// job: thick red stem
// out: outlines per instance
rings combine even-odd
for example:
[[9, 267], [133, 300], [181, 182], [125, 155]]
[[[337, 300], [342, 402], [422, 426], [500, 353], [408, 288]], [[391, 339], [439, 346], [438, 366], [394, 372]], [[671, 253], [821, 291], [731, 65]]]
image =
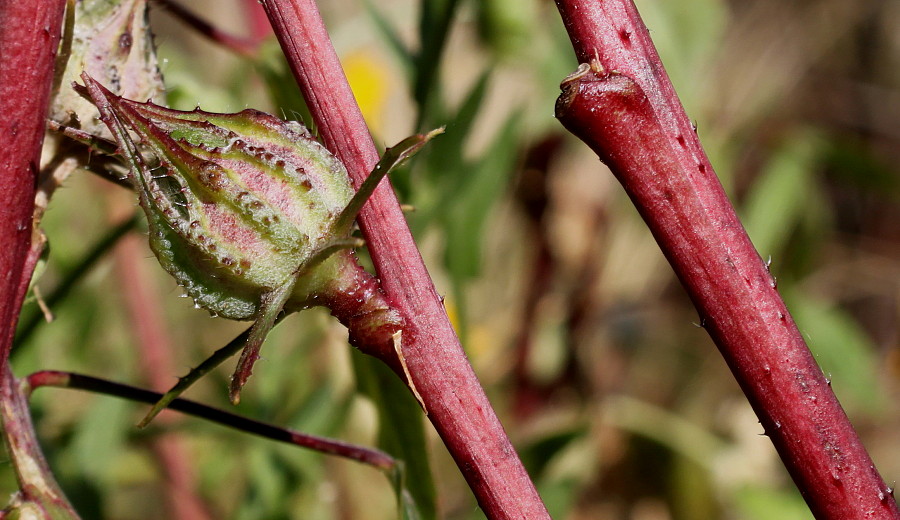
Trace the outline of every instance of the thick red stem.
[[[546, 510], [478, 382], [451, 326], [409, 230], [394, 194], [387, 182], [383, 182], [362, 210], [359, 221], [387, 298], [401, 313], [406, 322], [402, 344], [405, 362], [429, 418], [442, 438], [488, 517], [496, 519], [534, 519], [549, 518]], [[306, 100], [325, 145], [343, 161], [358, 187], [378, 160], [378, 154], [346, 79], [313, 0], [264, 0], [263, 4]]]
[[629, 194], [700, 313], [701, 320], [726, 360], [814, 515], [822, 519], [900, 518], [891, 490], [884, 484], [779, 296], [774, 279], [754, 248], [730, 204], [667, 77], [647, 31], [631, 0], [556, 0], [580, 61], [586, 65], [563, 83], [563, 92], [557, 106], [557, 115], [568, 129], [588, 144], [610, 168]]
[[65, 2], [61, 0], [0, 1], [0, 245], [0, 376], [0, 403], [5, 444], [19, 481], [21, 500], [32, 502], [47, 514], [59, 517], [77, 518], [53, 479], [39, 447], [26, 403], [8, 364], [8, 358], [22, 302], [38, 255], [31, 254], [32, 220], [41, 148], [53, 77], [53, 68], [59, 41]]
[[42, 140], [53, 75], [53, 66], [60, 36], [61, 21], [65, 3], [61, 0], [51, 1], [0, 1], [0, 245], [0, 314], [0, 368], [6, 363], [29, 273], [23, 271], [29, 249], [32, 229], [31, 224]]

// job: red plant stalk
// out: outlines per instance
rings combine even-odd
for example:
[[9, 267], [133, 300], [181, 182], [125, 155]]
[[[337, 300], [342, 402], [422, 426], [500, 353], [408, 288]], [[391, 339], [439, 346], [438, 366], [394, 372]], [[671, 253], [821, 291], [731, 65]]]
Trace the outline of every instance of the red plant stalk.
[[30, 250], [35, 193], [44, 126], [53, 78], [53, 66], [59, 42], [64, 1], [22, 0], [0, 2], [0, 245], [0, 376], [0, 407], [7, 450], [19, 481], [20, 493], [15, 497], [18, 504], [29, 503], [47, 515], [74, 518], [74, 514], [52, 477], [38, 445], [25, 400], [8, 364], [8, 358], [20, 309], [37, 257]]
[[44, 127], [52, 83], [54, 62], [59, 42], [64, 0], [0, 2], [0, 245], [0, 360], [0, 368], [6, 364], [20, 308], [32, 269], [25, 270], [31, 239], [35, 192]]
[[36, 515], [32, 518], [52, 518], [62, 520], [77, 520], [78, 516], [55, 481], [38, 442], [30, 414], [27, 398], [20, 382], [14, 377], [7, 363], [0, 370], [0, 417], [3, 423], [3, 435], [9, 460], [17, 478], [19, 491], [10, 498], [9, 508], [0, 513], [0, 518], [5, 518], [4, 512], [9, 512], [11, 517], [31, 518], [26, 511]]
[[749, 239], [726, 196], [670, 83], [648, 34], [631, 0], [556, 0], [580, 63], [586, 64], [564, 81], [556, 115], [567, 129], [587, 143], [611, 169], [637, 207], [700, 313], [702, 322], [726, 360], [814, 515], [822, 519], [900, 518], [892, 490], [884, 484], [778, 294], [775, 281]]
[[[466, 358], [413, 240], [397, 200], [388, 183], [384, 181], [361, 211], [359, 222], [383, 288], [392, 305], [401, 312], [408, 325], [402, 337], [402, 352], [409, 375], [426, 412], [463, 474], [485, 513], [492, 519], [548, 519], [548, 513], [495, 414]], [[305, 98], [325, 146], [344, 162], [356, 186], [360, 184], [378, 160], [378, 154], [346, 79], [313, 0], [263, 0], [263, 5]]]
[[[115, 269], [137, 345], [141, 368], [151, 388], [168, 388], [171, 384], [171, 374], [175, 373], [173, 357], [174, 346], [167, 332], [168, 328], [162, 310], [161, 299], [143, 260], [146, 254], [146, 245], [141, 243], [142, 237], [132, 234], [122, 238], [115, 251]], [[197, 492], [196, 478], [190, 454], [182, 438], [175, 432], [165, 432], [151, 440], [150, 446], [164, 475], [166, 499], [170, 518], [174, 520], [210, 520], [214, 517]], [[118, 222], [128, 218], [133, 211], [133, 202], [126, 203], [109, 187], [110, 220]], [[158, 418], [164, 424], [170, 426], [176, 421], [171, 415]]]

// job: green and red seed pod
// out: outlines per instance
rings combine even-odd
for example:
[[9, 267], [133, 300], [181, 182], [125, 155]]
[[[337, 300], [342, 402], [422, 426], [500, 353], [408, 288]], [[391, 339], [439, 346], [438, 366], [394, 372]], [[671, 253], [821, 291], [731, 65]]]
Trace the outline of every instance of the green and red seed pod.
[[397, 311], [390, 307], [375, 279], [360, 267], [351, 248], [361, 242], [351, 237], [352, 208], [360, 205], [343, 164], [326, 150], [303, 126], [252, 109], [233, 114], [216, 114], [197, 110], [186, 112], [120, 98], [86, 75], [81, 76], [103, 122], [109, 127], [130, 170], [129, 176], [148, 220], [151, 248], [161, 263], [199, 307], [227, 319], [256, 321], [235, 376], [232, 398], [248, 376], [263, 339], [279, 314], [324, 304], [350, 331], [351, 342], [362, 350], [387, 360], [392, 356], [404, 322]]

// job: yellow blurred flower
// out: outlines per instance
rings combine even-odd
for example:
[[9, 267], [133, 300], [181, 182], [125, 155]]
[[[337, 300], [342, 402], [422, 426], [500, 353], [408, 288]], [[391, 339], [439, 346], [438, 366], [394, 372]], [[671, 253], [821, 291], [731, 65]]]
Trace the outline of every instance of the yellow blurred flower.
[[342, 60], [346, 76], [366, 121], [369, 127], [375, 135], [383, 133], [384, 120], [383, 115], [389, 88], [389, 77], [385, 65], [381, 59], [371, 51], [360, 49], [347, 54]]

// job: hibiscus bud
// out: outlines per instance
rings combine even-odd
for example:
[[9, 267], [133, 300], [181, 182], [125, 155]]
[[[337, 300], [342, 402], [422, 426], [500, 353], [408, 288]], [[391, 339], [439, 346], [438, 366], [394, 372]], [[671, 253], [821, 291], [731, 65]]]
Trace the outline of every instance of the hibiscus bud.
[[62, 125], [71, 126], [96, 136], [109, 138], [110, 134], [106, 127], [96, 119], [97, 108], [69, 87], [85, 71], [102, 83], [111, 86], [116, 94], [133, 99], [153, 99], [158, 101], [164, 98], [165, 88], [157, 63], [156, 51], [150, 30], [147, 0], [80, 0], [72, 3], [72, 25], [65, 28], [66, 37], [58, 55], [57, 69], [62, 71], [49, 111], [49, 118]]
[[[130, 171], [129, 176], [149, 222], [151, 247], [162, 265], [194, 299], [196, 305], [224, 318], [255, 321], [237, 345], [244, 348], [231, 384], [231, 400], [236, 403], [242, 386], [250, 375], [263, 340], [281, 313], [324, 304], [349, 330], [351, 344], [405, 372], [399, 350], [405, 319], [391, 306], [376, 280], [359, 265], [351, 249], [361, 243], [350, 235], [355, 216], [381, 179], [443, 130], [409, 137], [387, 151], [356, 193], [342, 163], [315, 140], [304, 126], [249, 109], [236, 114], [179, 111], [117, 97], [85, 73], [83, 90], [91, 98], [114, 137]], [[197, 367], [163, 397], [141, 424], [145, 424], [207, 370]]]
[[[85, 75], [87, 90], [99, 108], [102, 120], [108, 125], [130, 165], [132, 180], [150, 225], [150, 245], [163, 267], [171, 274], [202, 309], [230, 319], [257, 319], [262, 295], [293, 282], [302, 269], [304, 274], [287, 298], [285, 307], [291, 311], [313, 304], [315, 299], [323, 296], [331, 274], [341, 269], [333, 263], [350, 257], [326, 254], [348, 244], [349, 233], [333, 224], [355, 194], [344, 166], [296, 122], [287, 122], [253, 109], [234, 114], [214, 114], [197, 110], [185, 112], [119, 98]], [[144, 147], [139, 148], [128, 133], [135, 133]]]

